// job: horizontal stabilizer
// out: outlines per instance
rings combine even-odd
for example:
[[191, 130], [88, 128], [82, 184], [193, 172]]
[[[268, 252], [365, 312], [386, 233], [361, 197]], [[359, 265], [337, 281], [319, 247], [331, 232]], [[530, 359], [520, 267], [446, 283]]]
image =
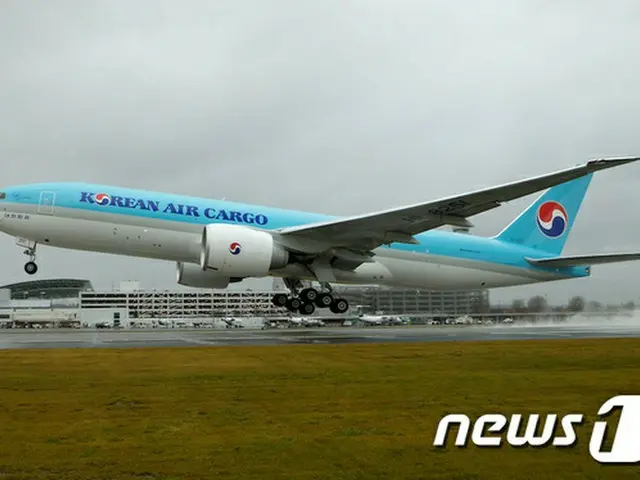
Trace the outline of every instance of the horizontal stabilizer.
[[640, 252], [634, 252], [632, 253], [598, 254], [592, 255], [587, 255], [565, 256], [539, 259], [525, 258], [530, 263], [537, 266], [556, 268], [578, 266], [588, 266], [601, 264], [615, 263], [636, 260], [640, 260]]

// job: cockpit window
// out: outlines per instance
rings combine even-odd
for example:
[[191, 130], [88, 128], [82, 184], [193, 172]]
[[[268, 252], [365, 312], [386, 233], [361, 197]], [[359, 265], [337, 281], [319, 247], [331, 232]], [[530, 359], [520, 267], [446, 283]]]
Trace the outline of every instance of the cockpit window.
[[0, 200], [5, 199], [6, 197], [6, 193], [2, 192], [0, 192]]

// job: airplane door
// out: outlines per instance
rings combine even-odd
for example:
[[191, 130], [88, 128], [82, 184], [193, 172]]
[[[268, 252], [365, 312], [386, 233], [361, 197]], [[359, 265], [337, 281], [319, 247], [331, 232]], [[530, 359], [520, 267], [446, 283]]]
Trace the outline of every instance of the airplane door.
[[38, 208], [38, 213], [43, 214], [51, 215], [54, 213], [55, 197], [55, 192], [44, 191], [40, 193], [40, 198]]

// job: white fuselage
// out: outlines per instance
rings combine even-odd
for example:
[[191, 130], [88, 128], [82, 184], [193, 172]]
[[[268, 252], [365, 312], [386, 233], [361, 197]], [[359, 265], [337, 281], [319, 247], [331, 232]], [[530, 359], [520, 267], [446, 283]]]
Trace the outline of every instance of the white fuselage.
[[[0, 208], [0, 231], [45, 245], [69, 249], [90, 251], [194, 264], [199, 264], [202, 232], [202, 224], [139, 217], [128, 215], [61, 207], [49, 208], [45, 205], [29, 205], [6, 202]], [[472, 260], [450, 256], [383, 248], [377, 248], [374, 262], [363, 264], [353, 270], [333, 269], [337, 283], [354, 284], [374, 284], [430, 290], [458, 290], [499, 287], [555, 280], [564, 278], [550, 272], [521, 268], [480, 259]], [[311, 273], [302, 265], [292, 264], [282, 269], [269, 272], [271, 276], [292, 277], [313, 280]]]

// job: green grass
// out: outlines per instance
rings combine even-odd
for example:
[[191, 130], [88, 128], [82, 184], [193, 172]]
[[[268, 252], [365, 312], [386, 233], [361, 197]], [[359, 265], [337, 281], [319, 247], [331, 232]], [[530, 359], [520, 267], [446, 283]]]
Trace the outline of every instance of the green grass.
[[[145, 349], [10, 350], [0, 352], [0, 479], [187, 479], [238, 478], [263, 479], [477, 479], [640, 478], [638, 467], [602, 467], [588, 455], [588, 442], [595, 413], [603, 401], [619, 393], [640, 393], [640, 339], [618, 340], [573, 340], [362, 345]], [[588, 422], [578, 428], [579, 446], [567, 449], [457, 448], [435, 449], [432, 444], [438, 419], [450, 412], [463, 412], [475, 417], [485, 413], [584, 413]]]

